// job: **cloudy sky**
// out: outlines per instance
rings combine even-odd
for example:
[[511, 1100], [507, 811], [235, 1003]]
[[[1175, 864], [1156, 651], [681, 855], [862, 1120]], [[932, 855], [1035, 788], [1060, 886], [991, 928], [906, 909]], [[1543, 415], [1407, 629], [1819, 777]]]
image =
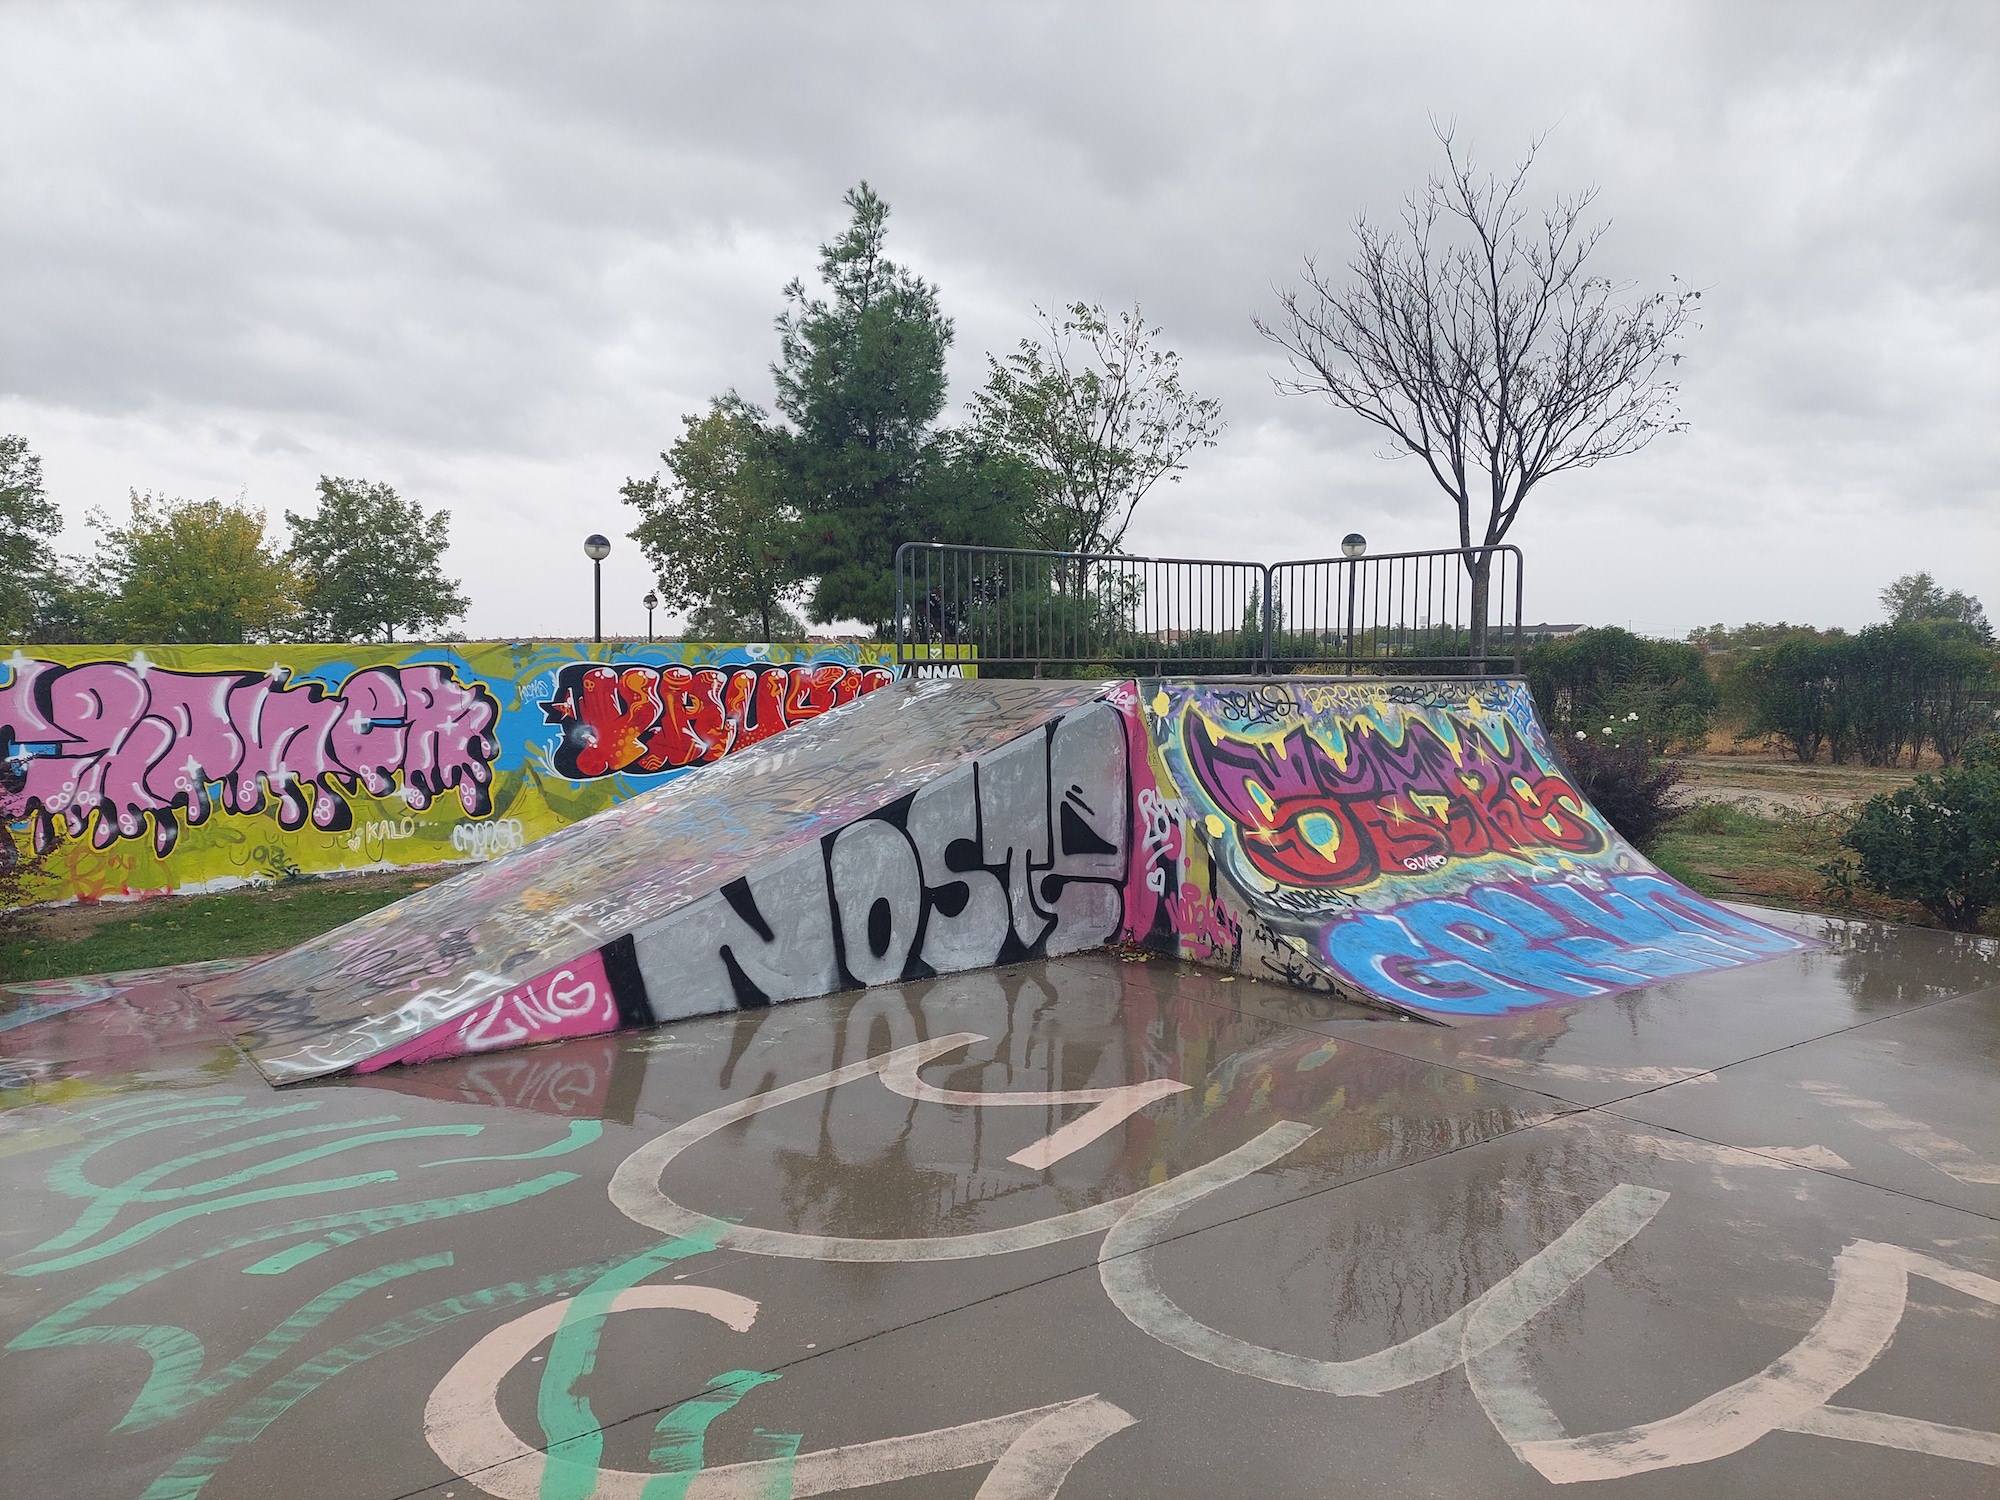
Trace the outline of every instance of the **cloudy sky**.
[[1150, 498], [1127, 544], [1137, 551], [1268, 560], [1325, 554], [1352, 528], [1380, 549], [1451, 544], [1452, 512], [1415, 462], [1385, 460], [1371, 429], [1320, 402], [1273, 392], [1279, 361], [1250, 325], [1309, 253], [1344, 261], [1356, 215], [1387, 216], [1436, 163], [1435, 118], [1499, 166], [1548, 133], [1532, 182], [1543, 195], [1599, 185], [1605, 271], [1645, 289], [1676, 275], [1706, 290], [1682, 385], [1688, 433], [1537, 491], [1511, 537], [1529, 553], [1529, 614], [1676, 634], [1717, 619], [1865, 624], [1887, 579], [1921, 567], [2000, 606], [2000, 4], [1888, 4], [1101, 4], [45, 5], [0, 3], [0, 429], [28, 436], [82, 551], [91, 506], [122, 512], [129, 488], [308, 510], [320, 473], [379, 479], [453, 515], [451, 566], [472, 593], [471, 635], [565, 636], [589, 629], [585, 532], [611, 533], [606, 630], [642, 630], [645, 577], [616, 489], [653, 471], [681, 416], [730, 385], [768, 402], [780, 289], [842, 225], [841, 192], [864, 177], [892, 203], [891, 252], [937, 283], [957, 327], [951, 403], [962, 408], [994, 351], [1032, 331], [1032, 307], [1079, 299], [1144, 306], [1229, 426], [1179, 486]]

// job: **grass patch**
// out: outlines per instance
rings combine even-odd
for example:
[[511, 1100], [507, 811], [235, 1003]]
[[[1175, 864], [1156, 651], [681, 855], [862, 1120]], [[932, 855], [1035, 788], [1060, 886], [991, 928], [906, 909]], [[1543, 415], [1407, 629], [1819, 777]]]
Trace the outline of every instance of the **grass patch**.
[[[1924, 926], [1937, 925], [1920, 906], [1875, 895], [1857, 886], [1848, 898], [1829, 888], [1818, 867], [1837, 856], [1852, 814], [1845, 810], [1811, 813], [1782, 809], [1767, 815], [1739, 806], [1713, 802], [1698, 804], [1670, 824], [1648, 855], [1671, 876], [1710, 897], [1744, 900], [1837, 916], [1853, 916]], [[2000, 933], [2000, 913], [1990, 914], [1984, 931]]]
[[274, 952], [305, 941], [437, 881], [434, 871], [336, 880], [298, 879], [271, 886], [196, 897], [159, 897], [131, 903], [80, 903], [25, 915], [23, 927], [0, 934], [0, 981], [20, 981], [109, 972]]

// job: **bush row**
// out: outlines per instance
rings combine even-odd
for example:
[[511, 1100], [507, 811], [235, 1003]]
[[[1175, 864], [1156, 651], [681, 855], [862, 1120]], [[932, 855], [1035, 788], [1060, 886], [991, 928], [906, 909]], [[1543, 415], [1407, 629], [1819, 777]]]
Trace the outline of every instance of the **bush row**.
[[1995, 652], [1962, 624], [1926, 621], [1873, 626], [1851, 635], [1840, 631], [1796, 633], [1748, 656], [1724, 677], [1731, 709], [1739, 716], [1745, 737], [1768, 736], [1780, 741], [1799, 761], [1813, 761], [1825, 750], [1836, 764], [1856, 759], [1872, 766], [1894, 766], [1906, 753], [1912, 767], [1926, 748], [1947, 768], [1957, 762], [1970, 739], [1994, 726], [2000, 691]]

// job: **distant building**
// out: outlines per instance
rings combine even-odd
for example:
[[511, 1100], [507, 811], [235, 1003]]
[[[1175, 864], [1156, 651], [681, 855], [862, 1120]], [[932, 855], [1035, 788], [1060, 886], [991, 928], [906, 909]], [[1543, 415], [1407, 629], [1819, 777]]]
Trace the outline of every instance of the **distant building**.
[[1538, 623], [1522, 625], [1522, 639], [1531, 642], [1569, 638], [1588, 628], [1586, 623]]

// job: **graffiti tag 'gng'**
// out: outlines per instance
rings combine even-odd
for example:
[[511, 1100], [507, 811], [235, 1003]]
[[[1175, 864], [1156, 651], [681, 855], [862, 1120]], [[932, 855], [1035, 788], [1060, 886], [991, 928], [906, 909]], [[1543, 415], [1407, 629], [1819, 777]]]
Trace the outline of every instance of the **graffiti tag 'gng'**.
[[837, 663], [790, 667], [738, 668], [633, 665], [620, 667], [578, 662], [562, 670], [551, 699], [540, 704], [547, 722], [563, 726], [564, 734], [552, 757], [558, 774], [576, 781], [627, 772], [655, 773], [715, 760], [893, 681], [894, 673], [885, 668], [859, 668]]
[[323, 832], [345, 831], [353, 821], [347, 798], [358, 787], [379, 798], [400, 788], [405, 803], [419, 811], [454, 786], [467, 814], [488, 813], [498, 707], [483, 683], [461, 683], [450, 666], [376, 666], [354, 671], [332, 695], [315, 681], [288, 688], [290, 673], [180, 672], [151, 667], [140, 652], [131, 660], [73, 665], [17, 658], [8, 686], [0, 691], [0, 823], [30, 818], [34, 848], [43, 853], [55, 847], [58, 829], [75, 839], [89, 827], [94, 848], [142, 836], [151, 816], [154, 848], [164, 858], [177, 842], [180, 817], [197, 826], [218, 809], [236, 815], [259, 814], [274, 797], [278, 822], [289, 832], [310, 823]]
[[477, 1008], [359, 1065], [356, 1072], [372, 1072], [395, 1063], [417, 1064], [450, 1057], [573, 1037], [603, 1034], [618, 1029], [620, 1014], [600, 955], [593, 949], [557, 970], [519, 986]]

